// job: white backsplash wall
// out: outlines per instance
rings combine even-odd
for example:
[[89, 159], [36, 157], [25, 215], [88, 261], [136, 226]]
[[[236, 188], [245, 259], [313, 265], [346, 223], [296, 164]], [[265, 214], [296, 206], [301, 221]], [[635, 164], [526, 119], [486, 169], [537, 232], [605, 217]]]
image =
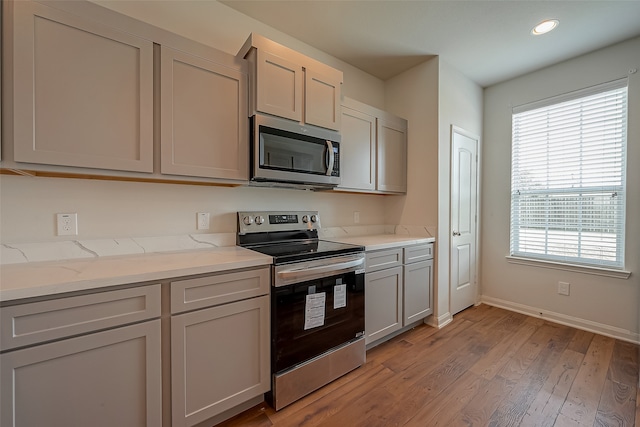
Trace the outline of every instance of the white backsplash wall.
[[[283, 189], [244, 187], [223, 187], [55, 178], [14, 176], [2, 175], [0, 179], [0, 243], [29, 243], [55, 241], [134, 237], [165, 236], [218, 233], [235, 233], [237, 226], [236, 212], [247, 210], [298, 210], [307, 209], [319, 211], [323, 227], [355, 225], [353, 211], [360, 212], [360, 225], [384, 224], [384, 202], [389, 196], [352, 194]], [[78, 214], [78, 236], [56, 236], [55, 213], [74, 213]], [[196, 212], [210, 212], [210, 230], [196, 230]]]

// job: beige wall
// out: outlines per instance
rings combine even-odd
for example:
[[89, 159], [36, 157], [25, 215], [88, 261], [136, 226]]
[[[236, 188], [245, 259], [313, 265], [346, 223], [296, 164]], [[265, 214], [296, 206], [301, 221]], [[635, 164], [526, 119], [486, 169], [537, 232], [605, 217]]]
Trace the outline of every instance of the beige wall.
[[[640, 68], [640, 37], [485, 89], [482, 191], [482, 266], [481, 285], [483, 298], [489, 298], [509, 307], [547, 316], [559, 321], [577, 324], [586, 328], [638, 341], [640, 288], [640, 190], [640, 120], [640, 73], [629, 74], [629, 70]], [[509, 264], [504, 257], [509, 254], [509, 236], [511, 107], [609, 81], [622, 78], [629, 76], [629, 106], [626, 233], [626, 269], [632, 271], [632, 276], [626, 280], [544, 268]], [[570, 282], [570, 296], [562, 296], [557, 293], [557, 281]]]
[[409, 122], [408, 139], [408, 191], [406, 196], [389, 197], [387, 201], [386, 222], [391, 224], [426, 225], [438, 227], [436, 278], [434, 292], [436, 325], [449, 319], [449, 236], [450, 127], [455, 125], [479, 136], [482, 130], [482, 88], [437, 56], [385, 82], [386, 109], [397, 115], [407, 118]]
[[[285, 189], [238, 187], [233, 188], [147, 183], [11, 176], [0, 176], [0, 229], [1, 243], [21, 243], [84, 239], [174, 235], [219, 232], [234, 233], [237, 228], [236, 211], [247, 210], [311, 209], [320, 211], [323, 226], [353, 225], [353, 210], [360, 211], [360, 225], [382, 224], [384, 220], [384, 197], [372, 195], [352, 195]], [[79, 236], [55, 236], [55, 213], [78, 212]], [[211, 212], [211, 229], [203, 231], [196, 230], [196, 212]]]

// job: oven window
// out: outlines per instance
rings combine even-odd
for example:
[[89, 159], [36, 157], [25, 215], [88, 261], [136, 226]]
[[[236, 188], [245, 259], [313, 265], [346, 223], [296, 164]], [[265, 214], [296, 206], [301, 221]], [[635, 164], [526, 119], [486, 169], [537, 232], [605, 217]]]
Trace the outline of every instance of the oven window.
[[352, 340], [364, 332], [364, 274], [355, 274], [354, 272], [281, 287], [272, 288], [272, 361], [273, 373], [277, 373], [317, 356], [329, 350]]
[[321, 139], [292, 133], [263, 126], [260, 126], [260, 167], [270, 169], [285, 170], [297, 172], [317, 174], [325, 175], [327, 168], [325, 159], [327, 147], [326, 141]]

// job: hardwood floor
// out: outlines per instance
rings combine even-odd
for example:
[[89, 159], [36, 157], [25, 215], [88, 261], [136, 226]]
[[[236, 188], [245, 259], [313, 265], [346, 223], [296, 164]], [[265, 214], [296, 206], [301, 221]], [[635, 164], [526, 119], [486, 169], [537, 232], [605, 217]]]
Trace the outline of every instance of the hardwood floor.
[[440, 330], [422, 325], [367, 352], [367, 361], [365, 365], [278, 412], [263, 403], [220, 425], [224, 427], [247, 426], [257, 427], [320, 426], [334, 427], [368, 426], [635, 426], [640, 426], [639, 349], [636, 345], [481, 304], [457, 314], [451, 324]]

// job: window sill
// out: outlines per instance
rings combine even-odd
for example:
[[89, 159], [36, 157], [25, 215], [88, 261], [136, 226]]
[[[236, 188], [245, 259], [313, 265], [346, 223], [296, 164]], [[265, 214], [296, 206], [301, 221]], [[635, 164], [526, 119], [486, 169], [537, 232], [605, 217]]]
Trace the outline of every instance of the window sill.
[[515, 264], [562, 270], [579, 273], [603, 276], [621, 279], [627, 279], [631, 276], [631, 271], [619, 270], [610, 268], [590, 266], [571, 264], [542, 260], [512, 256], [506, 256], [507, 262]]

